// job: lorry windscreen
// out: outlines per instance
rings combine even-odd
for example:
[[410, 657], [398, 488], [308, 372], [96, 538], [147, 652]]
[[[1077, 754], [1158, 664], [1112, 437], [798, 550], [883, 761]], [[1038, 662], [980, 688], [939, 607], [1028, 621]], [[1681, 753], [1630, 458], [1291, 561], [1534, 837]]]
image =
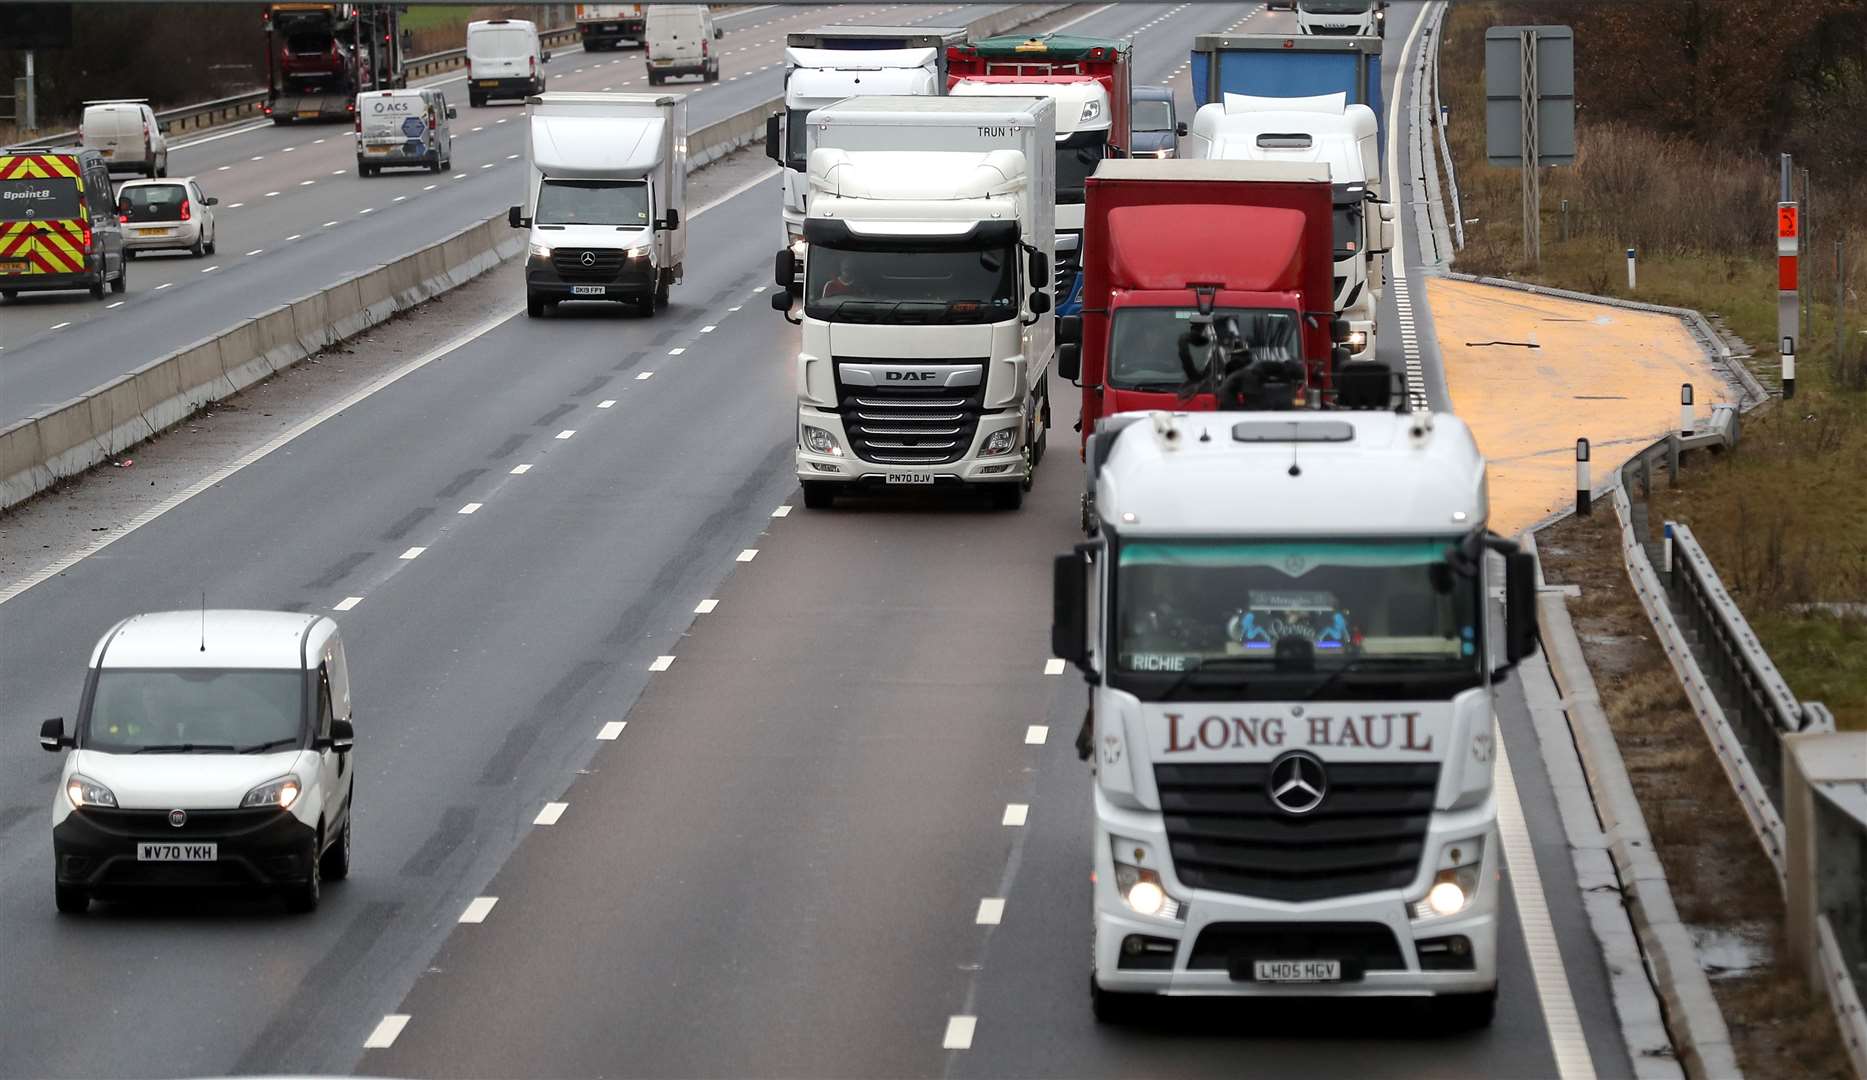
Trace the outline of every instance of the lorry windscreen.
[[967, 324], [1002, 322], [1018, 315], [1015, 250], [1009, 247], [903, 246], [881, 249], [871, 242], [847, 249], [812, 243], [808, 257], [805, 290], [807, 316], [833, 322]]
[[1480, 683], [1483, 676], [1482, 609], [1476, 577], [1459, 572], [1446, 560], [1458, 537], [1334, 540], [1136, 540], [1118, 542], [1111, 587], [1112, 683], [1147, 700], [1302, 700], [1321, 689], [1334, 699], [1440, 696]]
[[1085, 201], [1086, 181], [1106, 155], [1108, 131], [1103, 129], [1076, 133], [1057, 142], [1056, 196], [1059, 203], [1081, 203]]
[[540, 187], [534, 221], [538, 225], [604, 225], [646, 228], [649, 224], [649, 202], [647, 184], [642, 181], [582, 180], [546, 179]]
[[1302, 9], [1313, 14], [1361, 14], [1370, 11], [1374, 0], [1301, 0]]
[[1334, 257], [1338, 260], [1346, 259], [1360, 251], [1363, 211], [1359, 203], [1335, 205], [1333, 213], [1334, 225]]
[[[1196, 310], [1161, 307], [1120, 307], [1113, 313], [1109, 338], [1107, 384], [1113, 388], [1150, 391], [1177, 391], [1187, 379], [1178, 352], [1178, 344]], [[1218, 308], [1214, 313], [1216, 317], [1233, 316], [1255, 359], [1301, 360], [1299, 327], [1293, 312], [1269, 309]]]
[[106, 753], [231, 753], [283, 748], [296, 742], [302, 729], [303, 705], [307, 682], [303, 672], [292, 670], [235, 669], [104, 670], [99, 673], [83, 722], [83, 748]]

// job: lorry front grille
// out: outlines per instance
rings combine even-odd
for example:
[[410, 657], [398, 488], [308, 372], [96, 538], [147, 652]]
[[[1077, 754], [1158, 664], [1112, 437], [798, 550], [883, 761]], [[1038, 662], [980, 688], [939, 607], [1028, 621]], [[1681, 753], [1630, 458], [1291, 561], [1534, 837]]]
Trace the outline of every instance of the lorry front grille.
[[1077, 273], [1080, 267], [1080, 249], [1068, 251], [1058, 250], [1056, 259], [1055, 268], [1054, 294], [1056, 301], [1060, 303], [1069, 296]]
[[1405, 887], [1417, 876], [1439, 774], [1439, 764], [1328, 764], [1328, 791], [1320, 806], [1301, 817], [1289, 815], [1271, 801], [1266, 786], [1269, 763], [1157, 765], [1155, 772], [1165, 827], [1178, 877], [1188, 886], [1288, 902], [1306, 901]]
[[945, 465], [962, 459], [971, 447], [983, 408], [983, 370], [979, 386], [956, 388], [841, 385], [839, 379], [839, 413], [853, 453], [862, 460], [891, 465]]
[[[552, 253], [552, 265], [560, 278], [567, 281], [583, 280], [609, 282], [616, 278], [625, 261], [624, 250], [609, 248], [557, 248]], [[590, 261], [586, 264], [585, 255], [590, 256]]]

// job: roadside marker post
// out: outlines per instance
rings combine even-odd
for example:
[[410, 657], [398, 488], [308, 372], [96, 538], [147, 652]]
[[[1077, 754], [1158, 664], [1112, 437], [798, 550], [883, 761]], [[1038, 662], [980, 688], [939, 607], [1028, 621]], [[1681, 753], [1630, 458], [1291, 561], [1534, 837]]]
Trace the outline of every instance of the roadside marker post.
[[1589, 516], [1591, 512], [1590, 455], [1589, 439], [1579, 438], [1576, 443], [1576, 504], [1578, 515]]
[[1679, 430], [1681, 435], [1689, 436], [1693, 433], [1694, 425], [1694, 391], [1691, 383], [1684, 383], [1681, 387], [1680, 421]]
[[1777, 205], [1777, 250], [1779, 270], [1778, 321], [1782, 395], [1785, 400], [1793, 399], [1795, 390], [1795, 364], [1800, 326], [1798, 267], [1800, 228], [1800, 206], [1792, 197], [1792, 156], [1786, 153], [1781, 156], [1781, 199]]
[[1630, 293], [1636, 290], [1636, 249], [1629, 246], [1626, 250], [1627, 274], [1627, 286]]

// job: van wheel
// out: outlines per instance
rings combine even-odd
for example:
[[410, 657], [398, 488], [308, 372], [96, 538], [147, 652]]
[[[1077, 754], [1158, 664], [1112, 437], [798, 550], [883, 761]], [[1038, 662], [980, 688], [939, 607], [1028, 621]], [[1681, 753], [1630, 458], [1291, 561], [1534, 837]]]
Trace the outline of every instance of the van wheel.
[[321, 859], [320, 872], [324, 879], [334, 881], [344, 880], [350, 872], [351, 860], [352, 825], [354, 810], [354, 805], [351, 810], [352, 817], [347, 818], [340, 836], [324, 854]]
[[486, 102], [485, 96], [477, 93], [470, 93], [469, 98], [470, 106], [476, 108], [481, 108], [485, 106]]
[[127, 254], [125, 264], [121, 267], [117, 276], [111, 283], [111, 291], [115, 293], [121, 294], [125, 292], [127, 288]]
[[18, 291], [13, 289], [0, 290], [0, 298], [9, 301], [15, 300], [18, 295]]
[[526, 307], [528, 318], [541, 318], [544, 312], [544, 302], [540, 296], [528, 292], [526, 300]]
[[[321, 877], [322, 853], [314, 846], [313, 857], [309, 863], [306, 880], [288, 886], [284, 893], [285, 907], [293, 913], [308, 913], [316, 909], [321, 899]], [[318, 844], [322, 843], [323, 836], [321, 827], [318, 836]]]
[[670, 303], [671, 274], [663, 271], [653, 297], [654, 306], [658, 308], [664, 308]]
[[803, 494], [804, 507], [813, 510], [826, 510], [832, 508], [835, 496], [835, 486], [827, 481], [800, 481]]
[[86, 913], [92, 898], [88, 891], [81, 887], [55, 882], [55, 907], [60, 913], [74, 915]]
[[998, 483], [990, 485], [990, 500], [993, 507], [1000, 510], [1018, 510], [1022, 507], [1025, 491], [1022, 483]]
[[90, 286], [90, 294], [94, 299], [101, 300], [105, 298], [106, 292], [106, 288], [105, 281], [101, 273], [99, 279], [95, 284]]

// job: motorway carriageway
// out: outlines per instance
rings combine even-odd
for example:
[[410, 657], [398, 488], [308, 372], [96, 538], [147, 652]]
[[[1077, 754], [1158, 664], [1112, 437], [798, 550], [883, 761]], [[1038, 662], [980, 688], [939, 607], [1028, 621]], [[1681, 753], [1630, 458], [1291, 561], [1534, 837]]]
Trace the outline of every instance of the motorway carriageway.
[[[181, 251], [143, 254], [129, 265], [129, 294], [95, 301], [87, 292], [21, 293], [14, 301], [0, 301], [0, 428], [66, 401], [156, 358], [362, 269], [392, 261], [522, 201], [525, 106], [504, 98], [477, 109], [468, 104], [463, 70], [416, 82], [441, 88], [458, 112], [450, 173], [392, 169], [367, 180], [357, 177], [352, 125], [251, 123], [206, 136], [178, 139], [170, 160], [171, 177], [196, 176], [206, 194], [217, 197], [217, 253], [198, 260]], [[721, 81], [681, 79], [654, 90], [687, 95], [689, 128], [703, 127], [782, 94], [784, 35], [832, 22], [964, 24], [1006, 5], [892, 5], [761, 7], [721, 16]], [[648, 91], [642, 50], [588, 54], [575, 44], [557, 49], [547, 68], [547, 90]], [[760, 249], [781, 243], [782, 225], [756, 232]]]
[[[1047, 654], [1049, 558], [1076, 541], [1075, 397], [1060, 383], [1052, 453], [1023, 512], [995, 514], [970, 501], [865, 501], [825, 514], [792, 509], [793, 335], [766, 306], [769, 252], [744, 240], [774, 231], [778, 191], [768, 172], [693, 217], [695, 263], [665, 317], [641, 321], [598, 306], [539, 321], [498, 310], [373, 394], [339, 404], [278, 452], [254, 456], [86, 560], [50, 570], [0, 605], [0, 690], [14, 734], [0, 749], [0, 918], [8, 943], [0, 1010], [15, 1018], [52, 1008], [57, 1023], [13, 1025], [0, 1045], [0, 1074], [41, 1076], [363, 1071], [399, 1075], [1170, 1075], [1623, 1076], [1632, 1073], [1519, 694], [1500, 701], [1500, 791], [1511, 858], [1496, 1026], [1467, 1036], [1432, 1036], [1392, 1004], [1197, 1006], [1137, 1029], [1095, 1027], [1087, 1004], [1089, 777], [1071, 749], [1082, 691]], [[123, 613], [192, 605], [205, 586], [214, 605], [338, 610], [356, 670], [360, 778], [355, 870], [312, 917], [286, 916], [272, 903], [194, 898], [168, 905], [99, 905], [83, 919], [53, 913], [45, 807], [58, 771], [25, 722], [71, 711], [91, 643]], [[1139, 78], [1166, 79], [1194, 32], [1231, 27], [1258, 5], [1183, 5], [1139, 43]], [[1119, 5], [1076, 24], [1081, 33], [1124, 34], [1168, 11]], [[1390, 79], [1420, 5], [1394, 5]]]

